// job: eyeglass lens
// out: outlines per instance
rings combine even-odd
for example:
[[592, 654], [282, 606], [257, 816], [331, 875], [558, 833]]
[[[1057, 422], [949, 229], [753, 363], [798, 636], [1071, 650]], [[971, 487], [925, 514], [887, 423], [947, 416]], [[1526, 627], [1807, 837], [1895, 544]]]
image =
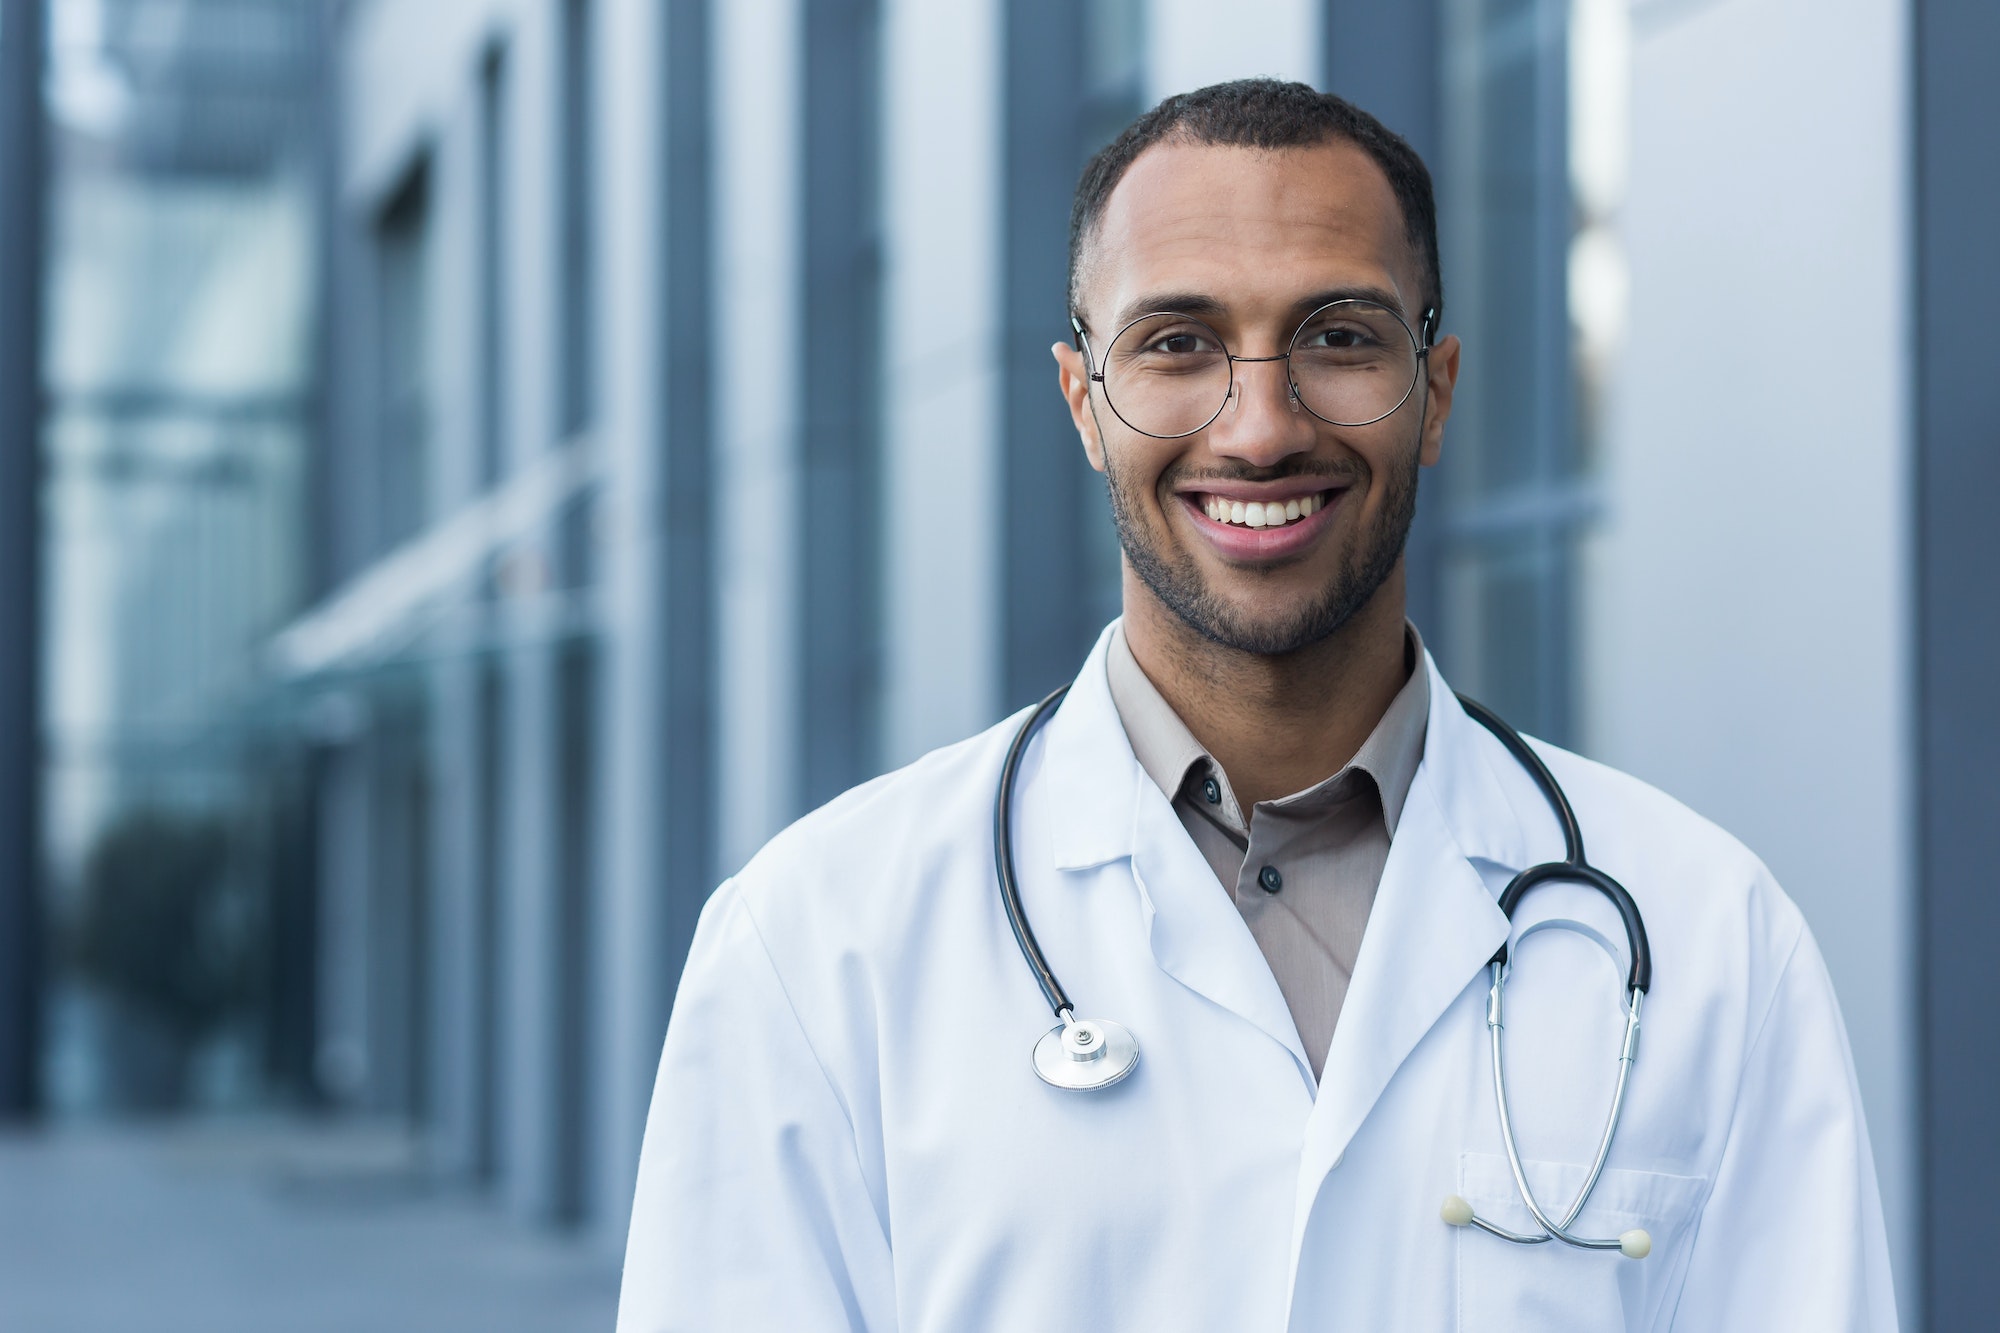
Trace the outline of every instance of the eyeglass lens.
[[[1391, 414], [1407, 398], [1416, 381], [1419, 359], [1414, 337], [1402, 320], [1387, 308], [1368, 302], [1350, 300], [1331, 303], [1308, 316], [1293, 338], [1288, 355], [1291, 384], [1303, 406], [1332, 425], [1365, 425]], [[1226, 405], [1232, 381], [1232, 362], [1222, 339], [1205, 323], [1184, 314], [1165, 312], [1143, 316], [1120, 331], [1108, 349], [1102, 373], [1106, 401], [1126, 424], [1145, 434], [1166, 438], [1190, 434], [1212, 423]]]

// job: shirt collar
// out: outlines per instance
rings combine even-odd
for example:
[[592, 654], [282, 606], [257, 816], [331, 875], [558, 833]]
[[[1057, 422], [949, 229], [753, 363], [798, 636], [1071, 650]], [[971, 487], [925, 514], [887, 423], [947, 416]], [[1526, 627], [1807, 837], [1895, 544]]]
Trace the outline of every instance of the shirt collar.
[[1107, 649], [1106, 672], [1112, 700], [1136, 757], [1144, 771], [1170, 800], [1176, 797], [1193, 769], [1215, 767], [1219, 781], [1223, 780], [1217, 765], [1140, 667], [1130, 649], [1121, 620], [1113, 625]]
[[[1248, 826], [1224, 773], [1143, 671], [1129, 647], [1121, 621], [1113, 624], [1106, 647], [1106, 674], [1112, 700], [1137, 760], [1148, 776], [1171, 801], [1178, 796], [1193, 770], [1214, 778], [1222, 789], [1221, 814], [1240, 830]], [[1352, 773], [1365, 772], [1375, 783], [1388, 833], [1393, 837], [1422, 755], [1430, 709], [1430, 683], [1422, 640], [1414, 626], [1405, 621], [1407, 679], [1356, 754], [1341, 769], [1318, 784], [1271, 804], [1289, 806], [1304, 805], [1345, 790]]]
[[[1107, 658], [1116, 621], [1098, 639], [1066, 699], [1023, 758], [1022, 782], [1038, 815], [1023, 828], [1022, 857], [1046, 862], [1065, 872], [1081, 871], [1132, 855], [1138, 836], [1138, 814], [1146, 796], [1159, 790], [1137, 760], [1108, 688]], [[1531, 779], [1493, 737], [1465, 713], [1426, 651], [1420, 665], [1427, 678], [1428, 717], [1420, 762], [1406, 804], [1431, 801], [1444, 822], [1441, 833], [1460, 856], [1514, 872], [1525, 866], [1529, 841], [1542, 849], [1540, 860], [1560, 854], [1561, 832]], [[1026, 719], [1025, 708], [1002, 734]]]

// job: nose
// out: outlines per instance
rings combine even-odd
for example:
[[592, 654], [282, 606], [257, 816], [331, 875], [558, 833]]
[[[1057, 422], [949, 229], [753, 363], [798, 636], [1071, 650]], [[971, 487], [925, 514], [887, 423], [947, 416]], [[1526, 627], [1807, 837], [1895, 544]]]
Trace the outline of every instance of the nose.
[[1282, 358], [1239, 359], [1234, 363], [1230, 394], [1223, 411], [1207, 429], [1207, 445], [1218, 455], [1239, 458], [1255, 467], [1269, 467], [1292, 455], [1311, 451], [1317, 438], [1313, 418], [1302, 409], [1292, 391], [1288, 362]]

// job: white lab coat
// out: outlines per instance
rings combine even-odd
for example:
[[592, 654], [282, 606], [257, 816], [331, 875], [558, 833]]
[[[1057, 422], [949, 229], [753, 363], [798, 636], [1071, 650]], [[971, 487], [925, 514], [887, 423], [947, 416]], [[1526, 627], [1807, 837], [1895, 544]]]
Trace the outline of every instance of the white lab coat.
[[[1824, 963], [1800, 915], [1758, 860], [1726, 834], [1639, 781], [1551, 747], [1539, 747], [1576, 806], [1592, 861], [1627, 885], [1646, 915], [1655, 969], [1620, 1136], [1578, 1229], [1593, 1236], [1649, 1228], [1650, 1258], [1512, 1244], [1440, 1221], [1440, 1201], [1455, 1192], [1502, 1226], [1531, 1230], [1501, 1152], [1486, 1042], [1487, 962], [1509, 930], [1495, 898], [1515, 870], [1563, 854], [1557, 825], [1532, 780], [1459, 706], [1433, 665], [1427, 734], [1318, 1088], [1281, 992], [1242, 919], [1131, 750], [1108, 692], [1101, 640], [1068, 699], [1026, 753], [1015, 829], [1021, 891], [1042, 947], [1082, 1013], [1126, 1023], [1143, 1048], [1136, 1072], [1107, 1092], [1057, 1091], [1036, 1079], [1029, 1051], [1053, 1021], [1010, 933], [995, 885], [991, 837], [995, 781], [1019, 717], [842, 796], [776, 838], [706, 906], [672, 1015], [642, 1154], [618, 1327], [624, 1333], [702, 1330], [1103, 1333], [1119, 1330], [1892, 1330], [1895, 1318], [1877, 1184], [1845, 1035]], [[1521, 943], [1507, 994], [1508, 1069], [1521, 1148], [1542, 1198], [1564, 1208], [1600, 1137], [1619, 1052], [1622, 969], [1580, 931], [1548, 929]], [[1529, 896], [1520, 923], [1566, 916], [1625, 950], [1617, 916], [1590, 890], [1555, 885]]]

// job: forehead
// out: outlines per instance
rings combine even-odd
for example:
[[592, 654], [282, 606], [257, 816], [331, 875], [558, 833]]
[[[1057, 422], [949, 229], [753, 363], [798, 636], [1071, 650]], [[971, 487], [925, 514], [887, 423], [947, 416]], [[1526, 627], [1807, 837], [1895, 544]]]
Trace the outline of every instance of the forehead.
[[1348, 288], [1375, 288], [1395, 295], [1405, 316], [1415, 316], [1419, 280], [1399, 205], [1385, 174], [1363, 150], [1342, 140], [1278, 151], [1169, 141], [1149, 147], [1135, 160], [1110, 196], [1087, 254], [1081, 297], [1099, 324], [1136, 312], [1150, 294], [1203, 294], [1219, 302], [1235, 319], [1250, 322], [1287, 313], [1302, 294]]

